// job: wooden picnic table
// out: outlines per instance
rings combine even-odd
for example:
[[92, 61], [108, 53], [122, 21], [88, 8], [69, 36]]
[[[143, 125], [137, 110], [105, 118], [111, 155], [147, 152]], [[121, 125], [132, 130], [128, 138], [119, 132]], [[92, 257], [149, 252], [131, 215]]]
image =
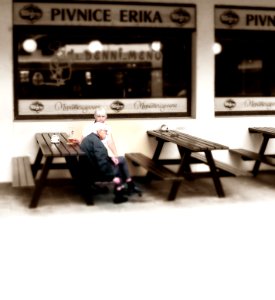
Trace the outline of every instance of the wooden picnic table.
[[255, 176], [259, 173], [260, 165], [263, 163], [271, 166], [275, 166], [275, 153], [273, 154], [265, 154], [266, 150], [269, 140], [275, 138], [275, 128], [273, 127], [249, 127], [248, 129], [249, 133], [254, 134], [261, 134], [263, 138], [258, 152], [253, 151], [245, 149], [230, 149], [231, 152], [237, 154], [241, 155], [242, 159], [247, 160], [255, 160], [255, 162], [252, 171], [253, 176]]
[[270, 139], [275, 138], [275, 128], [271, 127], [250, 127], [249, 130], [250, 133], [257, 133], [262, 134], [263, 138], [258, 154], [260, 158], [256, 160], [252, 171], [253, 175], [255, 176], [258, 174], [261, 162], [263, 162], [273, 166], [275, 165], [275, 161], [274, 157], [271, 156], [273, 155], [265, 155], [265, 153], [268, 143]]
[[[168, 200], [175, 200], [180, 185], [183, 179], [187, 179], [195, 177], [195, 173], [192, 173], [191, 166], [195, 161], [206, 164], [209, 166], [210, 171], [203, 175], [212, 177], [218, 197], [224, 197], [225, 195], [220, 179], [222, 164], [218, 166], [213, 158], [212, 152], [215, 150], [228, 150], [228, 147], [208, 140], [175, 130], [169, 130], [165, 131], [159, 130], [149, 130], [147, 132], [148, 136], [156, 138], [157, 144], [153, 155], [151, 159], [140, 153], [127, 153], [126, 157], [138, 165], [140, 165], [148, 169], [148, 177], [152, 173], [164, 180], [172, 180], [172, 185], [168, 196]], [[165, 143], [172, 143], [176, 145], [180, 155], [180, 159], [159, 159]], [[169, 164], [178, 164], [179, 166], [177, 172], [173, 172], [163, 166]]]
[[[52, 169], [68, 169], [73, 179], [76, 179], [78, 175], [78, 160], [80, 156], [84, 156], [85, 154], [80, 148], [79, 144], [69, 144], [67, 140], [68, 136], [65, 132], [58, 133], [61, 142], [57, 143], [51, 143], [51, 136], [55, 133], [49, 132], [42, 133], [35, 133], [35, 139], [38, 145], [38, 151], [33, 165], [32, 166], [32, 170], [34, 179], [41, 168], [41, 172], [36, 180], [32, 198], [29, 205], [30, 208], [34, 208], [37, 207], [41, 193], [47, 182], [48, 173]], [[64, 162], [55, 163], [54, 160], [56, 158], [64, 158]]]

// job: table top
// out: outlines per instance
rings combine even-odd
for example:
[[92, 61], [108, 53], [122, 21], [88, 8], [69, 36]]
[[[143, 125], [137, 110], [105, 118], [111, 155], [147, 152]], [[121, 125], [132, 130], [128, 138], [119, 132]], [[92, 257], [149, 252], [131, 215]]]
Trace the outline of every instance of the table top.
[[51, 143], [51, 136], [57, 133], [49, 132], [45, 132], [43, 133], [37, 133], [35, 134], [35, 138], [38, 143], [41, 150], [44, 156], [64, 157], [69, 156], [76, 156], [85, 155], [85, 153], [81, 150], [79, 145], [78, 144], [74, 144], [72, 145], [67, 142], [68, 135], [63, 132], [57, 134], [60, 138], [60, 142], [58, 143]]
[[151, 131], [147, 131], [147, 134], [165, 141], [171, 142], [177, 144], [177, 145], [195, 152], [199, 152], [209, 150], [214, 150], [229, 149], [229, 147], [220, 144], [207, 140], [187, 134], [179, 131], [173, 130], [164, 131], [158, 130], [149, 130]]
[[271, 137], [275, 137], [275, 127], [250, 127], [249, 130], [250, 133], [260, 133]]

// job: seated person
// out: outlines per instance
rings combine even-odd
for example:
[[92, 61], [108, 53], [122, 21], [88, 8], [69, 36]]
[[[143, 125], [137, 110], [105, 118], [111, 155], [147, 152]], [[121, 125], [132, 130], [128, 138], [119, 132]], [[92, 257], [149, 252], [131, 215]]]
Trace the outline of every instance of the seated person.
[[116, 163], [118, 163], [117, 157], [118, 157], [116, 146], [112, 135], [111, 128], [106, 122], [107, 118], [107, 113], [104, 107], [99, 107], [95, 109], [94, 116], [94, 120], [87, 125], [84, 129], [82, 135], [82, 139], [92, 132], [96, 133], [94, 125], [98, 122], [105, 123], [107, 127], [107, 133], [106, 137], [102, 140], [103, 143], [106, 147], [111, 155], [112, 160]]
[[[92, 183], [92, 174], [97, 173], [95, 177], [100, 177], [106, 181], [114, 181], [114, 195], [115, 193], [114, 203], [120, 203], [125, 202], [129, 199], [125, 196], [126, 192], [129, 196], [134, 193], [138, 193], [141, 197], [141, 192], [135, 185], [132, 179], [129, 174], [127, 163], [125, 157], [121, 156], [117, 157], [119, 163], [114, 163], [114, 161], [109, 157], [108, 152], [102, 141], [105, 139], [108, 130], [106, 124], [99, 122], [95, 122], [94, 126], [96, 133], [92, 132], [83, 139], [79, 147], [86, 153], [88, 160], [90, 164], [90, 171], [86, 164], [83, 169], [87, 170], [81, 176], [86, 181], [86, 186]], [[88, 181], [91, 179], [91, 182]]]

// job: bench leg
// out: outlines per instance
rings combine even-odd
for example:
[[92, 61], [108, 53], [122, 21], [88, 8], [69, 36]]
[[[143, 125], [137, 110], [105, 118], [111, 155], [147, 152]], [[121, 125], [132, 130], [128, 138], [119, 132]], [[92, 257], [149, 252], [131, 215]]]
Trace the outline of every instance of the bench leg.
[[53, 160], [53, 157], [47, 157], [43, 166], [40, 178], [37, 180], [36, 184], [31, 201], [29, 205], [29, 208], [36, 208], [38, 204], [41, 193], [46, 181], [50, 166]]
[[168, 200], [175, 200], [177, 193], [181, 183], [181, 180], [176, 180], [178, 181], [173, 181], [172, 186], [171, 188], [168, 196]]
[[219, 197], [225, 197], [225, 195], [220, 179], [219, 175], [217, 171], [213, 157], [211, 151], [205, 151], [206, 158], [209, 166], [210, 168], [211, 175], [216, 189], [216, 191]]
[[[269, 137], [264, 136], [264, 137], [259, 153], [259, 155], [264, 155], [266, 148], [268, 143]], [[256, 176], [258, 173], [260, 166], [261, 162], [258, 160], [257, 159], [254, 165], [253, 170], [252, 169], [253, 176]]]

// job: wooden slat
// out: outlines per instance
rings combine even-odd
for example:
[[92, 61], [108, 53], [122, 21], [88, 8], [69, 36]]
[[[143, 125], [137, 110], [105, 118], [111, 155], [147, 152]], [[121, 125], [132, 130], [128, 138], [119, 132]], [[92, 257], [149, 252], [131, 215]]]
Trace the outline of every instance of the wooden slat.
[[171, 133], [178, 134], [179, 137], [183, 137], [187, 139], [191, 140], [196, 144], [203, 148], [206, 147], [207, 147], [208, 150], [223, 149], [228, 149], [228, 147], [224, 145], [215, 142], [209, 141], [211, 140], [202, 139], [202, 138], [191, 135], [181, 132], [171, 130]]
[[250, 133], [261, 133], [265, 135], [269, 134], [270, 135], [275, 137], [275, 127], [250, 127], [249, 130]]
[[[241, 170], [235, 167], [220, 161], [215, 160], [215, 165], [217, 169], [227, 172], [235, 176], [251, 176], [251, 173], [247, 172], [248, 171]], [[205, 156], [205, 155], [198, 153], [192, 153], [191, 157], [192, 157], [199, 160], [200, 161], [207, 164], [207, 160]]]
[[260, 155], [257, 153], [249, 150], [243, 149], [230, 149], [230, 152], [233, 153], [241, 155], [242, 159], [258, 160], [262, 162], [272, 166], [275, 166], [275, 158], [271, 156], [265, 155]]
[[68, 156], [69, 153], [69, 155], [73, 155], [77, 154], [77, 152], [73, 146], [74, 145], [68, 145], [67, 142], [68, 135], [64, 133], [61, 133], [60, 136], [60, 146], [62, 146], [62, 149], [59, 149], [65, 154], [66, 152]]
[[60, 138], [60, 142], [55, 144], [51, 143], [51, 136], [57, 133], [51, 132], [49, 133], [37, 133], [35, 137], [36, 137], [36, 139], [39, 144], [44, 156], [64, 157], [70, 155], [74, 156], [77, 155], [85, 155], [85, 153], [81, 150], [79, 145], [68, 145], [67, 143], [67, 139], [68, 135], [67, 134], [63, 132], [59, 133], [58, 134]]
[[23, 157], [13, 157], [12, 160], [12, 171], [13, 177], [12, 186], [15, 187], [31, 187], [35, 185], [35, 184], [32, 172], [31, 165], [29, 157], [25, 156]]
[[201, 152], [206, 150], [227, 149], [228, 149], [228, 147], [214, 142], [197, 137], [184, 133], [178, 131], [170, 130], [165, 132], [158, 130], [154, 130], [150, 131], [146, 131], [149, 136], [153, 136], [160, 139], [177, 144], [177, 145], [190, 150], [193, 152]]
[[19, 173], [18, 168], [17, 159], [18, 158], [14, 157], [12, 159], [12, 179], [13, 179], [12, 184], [13, 186], [17, 186], [21, 185], [19, 183]]
[[61, 150], [60, 152], [59, 147], [60, 143], [55, 143], [57, 144], [51, 143], [51, 138], [53, 134], [57, 134], [55, 133], [42, 133], [42, 135], [45, 141], [47, 146], [51, 152], [52, 154], [49, 156], [60, 157], [61, 155]]
[[34, 180], [32, 172], [31, 165], [29, 157], [25, 156], [27, 157], [23, 157], [24, 166], [25, 174], [26, 181], [28, 186], [34, 186]]
[[161, 139], [165, 138], [167, 141], [172, 142], [185, 148], [189, 149], [193, 151], [202, 151], [205, 149], [200, 146], [201, 145], [195, 144], [194, 145], [193, 140], [191, 140], [186, 136], [181, 135], [179, 138], [179, 135], [176, 133], [172, 133], [170, 130], [169, 132], [159, 133], [159, 132], [157, 133], [158, 135]]
[[184, 178], [182, 176], [178, 176], [172, 171], [158, 163], [154, 162], [153, 160], [146, 156], [141, 153], [126, 153], [125, 156], [126, 158], [140, 166], [141, 166], [158, 177], [164, 180], [180, 180]]
[[[72, 145], [67, 144], [68, 139], [68, 135], [65, 133], [61, 133], [60, 136], [60, 141], [65, 150], [62, 151], [68, 151], [66, 152], [70, 155], [74, 155], [82, 153], [82, 151], [79, 146], [78, 144]], [[84, 155], [84, 151], [83, 154], [81, 155]]]
[[42, 151], [43, 155], [48, 156], [52, 155], [52, 153], [51, 149], [47, 143], [43, 135], [39, 133], [35, 135], [36, 139], [39, 144]]
[[19, 180], [20, 186], [27, 186], [27, 180], [25, 174], [25, 169], [24, 158], [22, 157], [18, 157], [17, 160], [18, 166]]

